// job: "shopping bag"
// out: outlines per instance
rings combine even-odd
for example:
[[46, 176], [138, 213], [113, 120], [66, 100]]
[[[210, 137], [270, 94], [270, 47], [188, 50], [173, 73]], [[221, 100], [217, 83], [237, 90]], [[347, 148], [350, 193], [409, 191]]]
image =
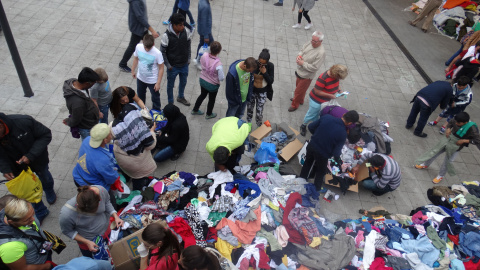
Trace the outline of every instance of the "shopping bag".
[[113, 267], [114, 264], [110, 253], [110, 251], [108, 245], [106, 241], [102, 236], [98, 235], [93, 239], [93, 241], [98, 247], [98, 251], [93, 254], [93, 258], [96, 260], [102, 260], [109, 261]]
[[303, 165], [304, 163], [306, 158], [307, 148], [309, 141], [306, 141], [304, 145], [300, 151], [297, 156], [298, 156], [299, 161], [300, 165], [304, 166]]
[[200, 59], [203, 55], [204, 53], [208, 53], [209, 51], [209, 47], [207, 43], [203, 43], [205, 44], [199, 49], [198, 55], [196, 61], [197, 59], [197, 63], [200, 63]]
[[26, 200], [32, 203], [39, 203], [42, 199], [43, 190], [42, 185], [39, 178], [32, 172], [30, 168], [26, 170], [22, 171], [20, 175], [12, 180], [6, 182], [6, 187], [8, 188], [9, 192], [18, 197]]
[[66, 248], [66, 245], [64, 241], [59, 237], [45, 230], [43, 230], [44, 233], [46, 237], [46, 240], [52, 243], [52, 250], [59, 254]]
[[256, 160], [259, 164], [263, 164], [269, 162], [280, 163], [280, 162], [277, 156], [277, 153], [275, 152], [276, 148], [275, 144], [271, 143], [262, 142], [259, 149], [257, 151], [254, 156], [255, 162]]

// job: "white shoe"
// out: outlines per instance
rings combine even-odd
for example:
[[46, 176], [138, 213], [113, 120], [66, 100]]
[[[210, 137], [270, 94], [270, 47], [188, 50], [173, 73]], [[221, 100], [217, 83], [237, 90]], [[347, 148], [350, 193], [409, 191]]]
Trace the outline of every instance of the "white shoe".
[[306, 30], [310, 29], [313, 25], [314, 24], [308, 23], [305, 27]]
[[198, 61], [195, 65], [198, 70], [201, 71], [202, 71], [201, 63], [199, 62]]
[[295, 29], [302, 27], [301, 26], [301, 24], [296, 24], [291, 27]]

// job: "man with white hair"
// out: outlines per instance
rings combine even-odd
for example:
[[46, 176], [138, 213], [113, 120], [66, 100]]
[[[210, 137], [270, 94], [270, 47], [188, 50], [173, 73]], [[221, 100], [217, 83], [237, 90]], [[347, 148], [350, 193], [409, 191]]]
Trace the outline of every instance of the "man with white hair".
[[296, 59], [297, 67], [295, 74], [297, 78], [296, 81], [296, 87], [294, 93], [294, 97], [290, 100], [292, 101], [291, 105], [287, 111], [292, 112], [298, 109], [299, 105], [303, 105], [305, 96], [308, 89], [318, 70], [323, 63], [325, 59], [325, 50], [322, 44], [324, 36], [320, 31], [315, 31], [312, 35], [312, 40], [304, 44]]

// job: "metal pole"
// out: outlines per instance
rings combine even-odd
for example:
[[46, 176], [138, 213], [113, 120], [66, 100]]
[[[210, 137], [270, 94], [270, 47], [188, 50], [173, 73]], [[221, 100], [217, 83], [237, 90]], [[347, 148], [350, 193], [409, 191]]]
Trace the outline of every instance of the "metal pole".
[[34, 94], [29, 83], [24, 67], [22, 62], [10, 27], [3, 6], [2, 1], [0, 0], [0, 24], [3, 29], [4, 35], [6, 40], [15, 66], [21, 83], [23, 88], [25, 98], [26, 97], [32, 97]]

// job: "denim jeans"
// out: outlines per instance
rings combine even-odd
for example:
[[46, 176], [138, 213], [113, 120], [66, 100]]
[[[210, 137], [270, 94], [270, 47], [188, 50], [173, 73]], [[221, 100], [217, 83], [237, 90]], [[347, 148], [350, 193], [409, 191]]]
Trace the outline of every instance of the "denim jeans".
[[170, 146], [168, 146], [166, 147], [155, 154], [154, 159], [157, 162], [162, 162], [172, 157], [175, 153], [172, 147]]
[[152, 109], [157, 110], [161, 110], [160, 94], [160, 90], [155, 92], [154, 87], [155, 84], [148, 84], [144, 82], [139, 79], [137, 79], [137, 92], [140, 99], [146, 104], [146, 90], [148, 86], [149, 91], [150, 89], [152, 104]]
[[110, 105], [108, 104], [106, 105], [99, 105], [99, 109], [101, 113], [102, 111], [103, 116], [104, 117], [100, 119], [99, 123], [103, 123], [108, 124], [108, 117], [109, 109]]
[[410, 115], [408, 116], [407, 123], [407, 127], [412, 127], [414, 124], [416, 120], [418, 114], [420, 114], [420, 116], [417, 123], [417, 126], [414, 131], [414, 134], [421, 135], [430, 115], [431, 115], [432, 112], [430, 107], [428, 106], [422, 101], [417, 97], [414, 102], [411, 109]]
[[238, 105], [231, 105], [229, 102], [226, 114], [226, 117], [233, 116], [234, 116], [240, 119], [243, 117], [247, 103], [247, 101], [244, 102]]
[[[170, 20], [172, 15], [176, 13], [177, 13], [179, 8], [178, 7], [179, 0], [175, 0], [174, 6], [172, 12], [172, 13], [169, 19]], [[188, 11], [187, 9], [186, 14], [189, 18], [190, 24], [195, 23], [192, 13], [191, 13], [189, 9]]]
[[188, 64], [187, 64], [182, 67], [172, 67], [172, 69], [171, 70], [167, 70], [167, 90], [168, 102], [170, 103], [174, 103], [173, 90], [175, 82], [177, 75], [179, 76], [179, 87], [178, 98], [184, 98], [184, 93], [185, 87], [187, 83], [188, 71]]
[[79, 131], [82, 141], [89, 136], [90, 136], [90, 129], [83, 129], [79, 128]]
[[445, 63], [446, 66], [449, 66], [451, 62], [452, 62], [454, 58], [458, 56], [463, 50], [463, 45], [461, 45], [460, 49], [451, 56]]
[[320, 116], [321, 104], [314, 101], [309, 95], [309, 108], [304, 118], [303, 123], [303, 124], [307, 124], [314, 121], [318, 120]]
[[42, 184], [43, 190], [45, 193], [47, 200], [47, 201], [51, 201], [55, 199], [56, 196], [54, 190], [54, 181], [53, 177], [50, 172], [47, 164], [43, 169], [39, 171], [35, 171], [35, 172]]
[[120, 67], [124, 67], [127, 66], [127, 63], [133, 54], [135, 50], [137, 44], [142, 40], [144, 35], [148, 33], [148, 31], [144, 31], [146, 32], [141, 36], [139, 36], [133, 33], [131, 33], [131, 36], [129, 44], [119, 64]]
[[38, 202], [40, 203], [31, 203], [33, 207], [35, 214], [35, 215], [40, 222], [42, 222], [45, 217], [46, 217], [49, 212], [49, 211], [45, 205], [44, 205], [43, 201]]
[[387, 185], [383, 188], [379, 188], [372, 179], [366, 179], [362, 181], [362, 184], [364, 188], [378, 194], [378, 195], [382, 195], [388, 192], [394, 191], [391, 189], [389, 185]]
[[[206, 38], [202, 35], [200, 35], [199, 42], [197, 49], [196, 57], [195, 58], [199, 57], [198, 56], [199, 49], [205, 44], [204, 39]], [[209, 39], [208, 46], [210, 46], [210, 45], [214, 40], [212, 34], [210, 33], [208, 37]]]

